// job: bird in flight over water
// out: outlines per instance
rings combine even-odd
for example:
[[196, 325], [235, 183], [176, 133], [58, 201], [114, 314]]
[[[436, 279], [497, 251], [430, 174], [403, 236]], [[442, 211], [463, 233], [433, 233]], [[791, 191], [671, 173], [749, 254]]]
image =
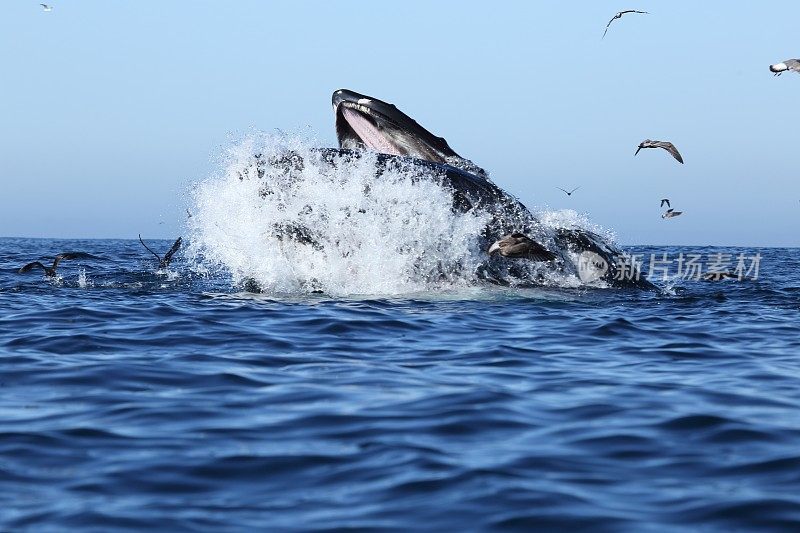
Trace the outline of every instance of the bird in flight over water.
[[776, 64], [770, 65], [769, 70], [773, 72], [775, 76], [779, 76], [786, 71], [792, 71], [800, 73], [800, 60], [796, 59], [789, 59], [782, 62]]
[[40, 4], [45, 12], [50, 12], [53, 10], [52, 6], [45, 4]]
[[608, 23], [606, 27], [602, 38], [604, 38], [610, 26], [614, 20], [622, 18], [622, 16], [628, 13], [649, 14], [645, 11], [631, 10], [625, 10], [615, 14], [612, 18]]
[[680, 215], [683, 213], [680, 211], [674, 211], [674, 209], [670, 208], [661, 216], [663, 219], [672, 218]]
[[559, 187], [555, 187], [558, 189], [562, 191], [568, 195], [566, 196], [571, 196], [572, 192], [573, 193], [581, 187], [579, 186], [569, 191], [568, 191]]
[[61, 253], [56, 256], [51, 267], [45, 265], [38, 261], [32, 262], [25, 265], [18, 270], [18, 273], [26, 273], [36, 268], [40, 268], [44, 271], [46, 276], [51, 277], [55, 277], [58, 264], [63, 260], [69, 260], [91, 258], [97, 258], [90, 254], [82, 252], [64, 252], [66, 253]]
[[637, 155], [641, 149], [654, 148], [661, 148], [669, 152], [678, 162], [682, 164], [684, 163], [683, 159], [681, 155], [672, 143], [664, 141], [655, 141], [648, 139], [646, 139], [639, 144], [637, 150], [634, 155]]
[[159, 263], [159, 269], [163, 269], [169, 266], [173, 256], [178, 250], [180, 247], [182, 242], [182, 238], [180, 237], [175, 241], [169, 251], [162, 257], [160, 256], [146, 245], [139, 234], [139, 239], [142, 245], [152, 254], [158, 259]]
[[669, 199], [665, 198], [663, 199], [661, 199], [660, 207], [663, 207], [666, 202], [667, 207], [670, 208], [672, 208], [671, 207]]

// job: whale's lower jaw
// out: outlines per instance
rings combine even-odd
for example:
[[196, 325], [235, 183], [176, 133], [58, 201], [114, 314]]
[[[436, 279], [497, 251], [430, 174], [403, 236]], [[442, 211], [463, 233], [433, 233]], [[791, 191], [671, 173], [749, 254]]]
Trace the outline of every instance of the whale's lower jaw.
[[445, 163], [447, 158], [450, 154], [437, 148], [420, 136], [408, 131], [393, 118], [373, 109], [360, 104], [345, 101], [339, 104], [336, 114], [336, 128], [341, 148], [362, 148], [385, 154], [403, 156], [409, 156], [437, 163]]
[[376, 124], [368, 119], [365, 115], [343, 105], [341, 111], [343, 118], [355, 135], [344, 138], [342, 147], [357, 147], [361, 145], [369, 149], [382, 153], [394, 155], [404, 155], [389, 138], [381, 134]]
[[402, 130], [383, 117], [360, 106], [344, 103], [340, 107], [337, 117], [337, 123], [341, 120], [346, 121], [348, 128], [340, 128], [346, 133], [340, 140], [340, 147], [345, 148], [356, 148], [361, 147], [381, 153], [402, 156], [412, 156], [434, 162], [445, 163], [445, 156], [418, 139], [405, 134]]

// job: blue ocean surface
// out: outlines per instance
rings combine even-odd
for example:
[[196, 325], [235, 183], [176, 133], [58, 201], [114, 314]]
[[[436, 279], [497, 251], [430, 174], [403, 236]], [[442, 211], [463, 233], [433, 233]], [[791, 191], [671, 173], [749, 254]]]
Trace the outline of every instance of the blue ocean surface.
[[[552, 287], [528, 289], [478, 285], [448, 290], [371, 297], [246, 292], [228, 277], [191, 268], [182, 251], [166, 271], [134, 240], [78, 240], [0, 239], [0, 530], [156, 530], [219, 531], [341, 529], [668, 531], [800, 530], [800, 249], [630, 247], [640, 254], [761, 254], [758, 278], [736, 281], [655, 280], [661, 291]], [[56, 280], [38, 270], [19, 275], [22, 264], [68, 250], [82, 250], [99, 258], [61, 262]], [[172, 242], [150, 241], [155, 250], [167, 250]]]

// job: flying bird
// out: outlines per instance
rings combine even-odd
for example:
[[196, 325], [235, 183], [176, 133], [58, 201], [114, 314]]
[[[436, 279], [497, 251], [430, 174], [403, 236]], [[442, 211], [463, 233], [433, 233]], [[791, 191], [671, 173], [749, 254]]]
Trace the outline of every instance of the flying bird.
[[66, 252], [56, 255], [56, 256], [51, 267], [45, 265], [38, 261], [31, 262], [25, 265], [18, 270], [18, 273], [26, 273], [36, 268], [41, 268], [47, 277], [55, 277], [57, 273], [56, 270], [59, 263], [63, 260], [69, 260], [91, 258], [97, 258], [90, 254], [82, 252]]
[[672, 218], [680, 215], [683, 213], [680, 211], [674, 211], [674, 209], [670, 208], [661, 216], [663, 219]]
[[49, 5], [45, 4], [41, 3], [43, 4], [40, 4], [45, 12], [51, 12], [53, 9], [53, 7]]
[[786, 71], [794, 71], [800, 73], [800, 59], [789, 59], [782, 62], [776, 64], [770, 65], [769, 70], [773, 72], [775, 76], [779, 76]]
[[622, 18], [622, 16], [628, 13], [648, 14], [648, 12], [635, 10], [627, 10], [616, 13], [608, 23], [606, 27], [602, 38], [604, 38], [610, 26], [614, 20]]
[[660, 207], [663, 207], [666, 202], [667, 207], [670, 208], [672, 208], [671, 207], [669, 199], [665, 198], [663, 199], [661, 199]]
[[562, 191], [568, 195], [566, 196], [571, 196], [572, 192], [573, 193], [581, 187], [579, 186], [569, 191], [568, 191], [559, 187], [555, 187], [558, 189]]
[[173, 256], [178, 250], [180, 247], [182, 242], [182, 238], [180, 237], [175, 241], [169, 251], [162, 257], [160, 256], [146, 245], [139, 234], [139, 239], [142, 245], [152, 254], [158, 259], [159, 263], [159, 269], [163, 269], [169, 266]]
[[498, 252], [502, 257], [515, 258], [525, 258], [537, 261], [550, 261], [557, 257], [551, 252], [525, 235], [520, 233], [514, 233], [503, 237], [491, 245], [487, 252], [490, 256]]
[[671, 142], [661, 141], [655, 141], [648, 139], [646, 139], [639, 144], [637, 150], [634, 155], [638, 155], [639, 151], [644, 148], [644, 149], [651, 148], [660, 148], [664, 149], [672, 155], [679, 163], [683, 164], [684, 162], [682, 156]]

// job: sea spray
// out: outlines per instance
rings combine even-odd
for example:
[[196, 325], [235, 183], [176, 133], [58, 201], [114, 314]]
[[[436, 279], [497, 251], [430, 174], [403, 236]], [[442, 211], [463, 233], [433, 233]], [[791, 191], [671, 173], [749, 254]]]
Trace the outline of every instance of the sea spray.
[[86, 274], [86, 270], [83, 268], [81, 268], [78, 273], [78, 277], [77, 282], [79, 288], [86, 288], [92, 286], [92, 282], [88, 278]]
[[332, 166], [309, 141], [291, 136], [250, 135], [228, 148], [221, 170], [193, 188], [192, 216], [188, 222], [191, 239], [188, 255], [195, 258], [199, 269], [225, 270], [236, 285], [255, 285], [265, 292], [286, 293], [321, 291], [330, 294], [358, 294], [387, 295], [460, 286], [474, 282], [477, 269], [485, 259], [485, 252], [479, 249], [479, 236], [488, 219], [478, 214], [453, 211], [451, 192], [441, 186], [435, 175], [422, 176], [419, 169], [385, 168], [377, 177], [375, 156], [367, 154], [360, 158], [338, 157]]

